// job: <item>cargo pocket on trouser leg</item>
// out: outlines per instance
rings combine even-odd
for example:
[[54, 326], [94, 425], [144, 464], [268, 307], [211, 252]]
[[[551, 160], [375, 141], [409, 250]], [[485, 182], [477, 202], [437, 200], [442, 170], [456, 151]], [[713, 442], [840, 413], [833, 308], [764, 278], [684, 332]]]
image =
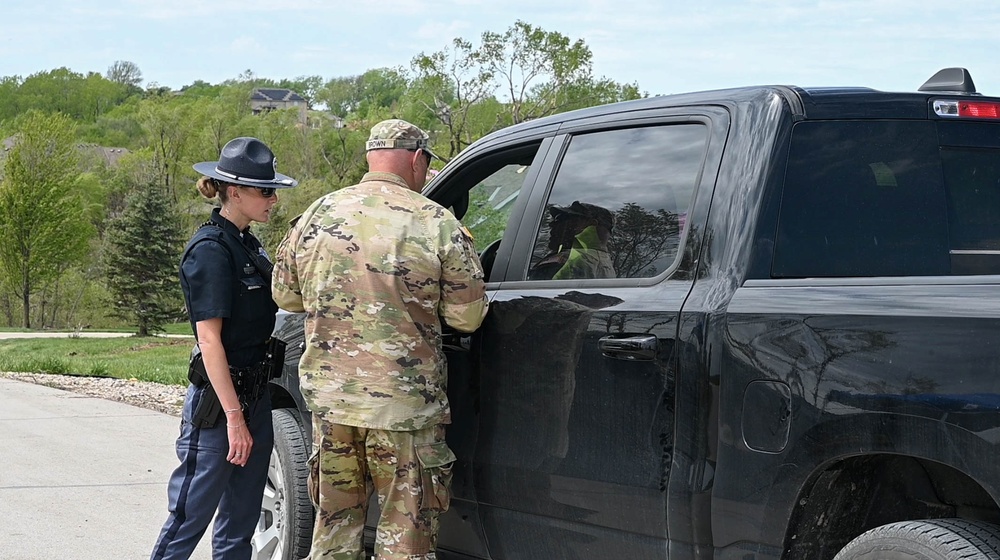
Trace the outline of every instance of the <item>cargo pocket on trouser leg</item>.
[[319, 509], [319, 451], [312, 454], [307, 463], [308, 467], [307, 488], [309, 496], [314, 508]]
[[456, 457], [444, 441], [434, 443], [417, 445], [415, 449], [421, 468], [421, 480], [422, 484], [421, 509], [441, 513], [448, 510], [450, 503], [452, 470]]

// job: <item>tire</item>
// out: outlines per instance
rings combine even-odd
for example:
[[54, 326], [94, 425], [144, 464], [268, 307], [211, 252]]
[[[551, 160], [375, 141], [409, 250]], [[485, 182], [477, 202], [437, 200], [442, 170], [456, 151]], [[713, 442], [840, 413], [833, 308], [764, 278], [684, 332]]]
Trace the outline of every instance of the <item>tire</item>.
[[272, 413], [274, 432], [274, 441], [258, 526], [252, 539], [254, 560], [297, 560], [308, 555], [310, 550], [314, 517], [314, 511], [307, 489], [309, 446], [305, 438], [302, 426], [294, 409], [274, 409]]
[[870, 530], [854, 539], [835, 556], [834, 560], [1000, 560], [1000, 527], [991, 524], [960, 519], [933, 519], [892, 523]]

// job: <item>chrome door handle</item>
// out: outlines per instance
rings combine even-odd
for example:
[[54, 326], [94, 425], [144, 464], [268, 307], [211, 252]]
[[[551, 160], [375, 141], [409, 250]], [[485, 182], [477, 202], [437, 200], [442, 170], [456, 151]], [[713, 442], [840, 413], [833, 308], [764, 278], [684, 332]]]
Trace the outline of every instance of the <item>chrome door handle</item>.
[[599, 348], [604, 356], [611, 358], [627, 360], [650, 361], [655, 359], [658, 345], [658, 341], [655, 335], [639, 335], [613, 336], [602, 337], [599, 341]]

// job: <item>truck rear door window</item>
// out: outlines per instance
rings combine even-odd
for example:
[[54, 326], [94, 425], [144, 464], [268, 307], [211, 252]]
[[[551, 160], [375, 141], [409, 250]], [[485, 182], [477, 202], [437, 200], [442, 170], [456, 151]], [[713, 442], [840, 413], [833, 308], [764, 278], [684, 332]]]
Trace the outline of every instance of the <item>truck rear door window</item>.
[[800, 123], [794, 127], [783, 189], [772, 271], [773, 278], [822, 277], [917, 276], [1000, 273], [1000, 150], [939, 145], [939, 121], [842, 121]]
[[950, 229], [952, 274], [1000, 274], [1000, 149], [942, 148], [941, 157], [948, 200], [948, 214]]

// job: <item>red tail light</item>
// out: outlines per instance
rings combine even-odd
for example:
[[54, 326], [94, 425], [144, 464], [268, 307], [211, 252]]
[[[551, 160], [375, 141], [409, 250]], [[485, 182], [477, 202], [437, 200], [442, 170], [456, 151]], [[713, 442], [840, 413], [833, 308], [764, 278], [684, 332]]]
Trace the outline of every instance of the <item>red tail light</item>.
[[964, 116], [982, 118], [988, 118], [995, 119], [1000, 118], [1000, 103], [988, 102], [959, 102], [959, 116]]
[[949, 117], [990, 119], [1000, 120], [1000, 102], [980, 101], [969, 101], [935, 100], [933, 106], [935, 113], [940, 116]]

